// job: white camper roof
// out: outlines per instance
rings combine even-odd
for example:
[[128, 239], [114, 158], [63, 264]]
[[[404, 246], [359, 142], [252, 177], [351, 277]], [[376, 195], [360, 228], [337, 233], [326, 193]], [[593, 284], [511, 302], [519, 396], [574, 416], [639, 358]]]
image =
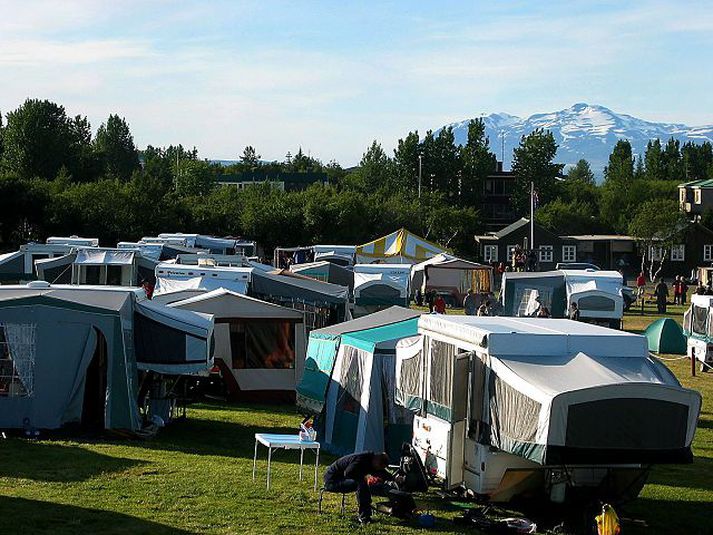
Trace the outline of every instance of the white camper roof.
[[422, 315], [419, 321], [419, 332], [438, 334], [440, 338], [453, 339], [457, 345], [458, 341], [485, 349], [493, 356], [531, 356], [546, 357], [569, 356], [582, 352], [592, 356], [615, 357], [646, 357], [648, 353], [647, 340], [642, 336], [610, 329], [586, 323], [562, 319], [539, 318], [491, 317]]
[[92, 247], [98, 247], [100, 241], [96, 238], [85, 238], [74, 235], [69, 237], [49, 237], [46, 241], [47, 244], [62, 245], [81, 246]]

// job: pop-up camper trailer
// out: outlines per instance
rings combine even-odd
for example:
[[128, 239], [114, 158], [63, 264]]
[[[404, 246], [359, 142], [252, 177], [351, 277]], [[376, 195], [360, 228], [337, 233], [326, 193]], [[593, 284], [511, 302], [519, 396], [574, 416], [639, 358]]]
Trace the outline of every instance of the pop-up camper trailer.
[[64, 256], [35, 261], [35, 267], [39, 279], [55, 284], [135, 286], [139, 286], [145, 281], [152, 284], [156, 281], [154, 273], [157, 262], [153, 257], [144, 257], [138, 249], [119, 248], [77, 247]]
[[348, 287], [353, 291], [354, 283], [354, 275], [353, 271], [330, 261], [315, 261], [315, 262], [303, 264], [294, 264], [290, 266], [290, 271], [294, 273], [321, 281]]
[[296, 383], [302, 375], [305, 358], [305, 334], [304, 317], [302, 312], [262, 301], [224, 289], [220, 289], [171, 303], [171, 308], [211, 314], [215, 322], [215, 362], [219, 367], [230, 399], [242, 401], [294, 401]]
[[623, 279], [620, 273], [611, 271], [571, 270], [560, 270], [545, 272], [504, 272], [500, 297], [504, 316], [527, 317], [535, 316], [540, 305], [547, 307], [553, 318], [567, 318], [571, 303], [577, 303], [581, 321], [594, 323], [619, 329], [624, 310], [624, 301], [622, 293]]
[[154, 294], [158, 295], [186, 290], [204, 290], [209, 291], [220, 288], [224, 288], [237, 293], [246, 294], [253, 270], [252, 268], [247, 268], [224, 266], [196, 265], [187, 265], [167, 262], [158, 264], [155, 269], [156, 283]]
[[545, 492], [554, 501], [562, 501], [572, 492], [591, 492], [607, 499], [635, 497], [643, 486], [649, 464], [693, 462], [691, 448], [702, 399], [697, 392], [683, 388], [665, 365], [649, 355], [645, 337], [569, 320], [549, 319], [421, 315], [419, 322], [420, 346], [410, 343], [397, 349], [397, 390], [399, 399], [415, 411], [413, 444], [425, 460], [425, 467], [445, 479], [447, 488], [462, 484], [491, 501], [508, 501], [515, 497]]
[[[211, 343], [213, 324], [211, 316], [169, 309], [146, 301], [144, 290], [115, 287], [56, 286], [37, 280], [25, 286], [0, 286], [0, 428], [21, 428], [56, 429], [68, 424], [78, 423], [96, 428], [138, 431], [143, 425], [139, 400], [141, 391], [138, 370], [174, 376], [212, 367]], [[152, 396], [145, 394], [154, 408]], [[143, 415], [147, 420], [155, 411]]]
[[697, 360], [701, 363], [700, 367], [702, 372], [709, 371], [713, 366], [713, 296], [703, 295], [691, 295], [691, 305], [688, 310], [684, 313], [683, 330], [684, 334], [687, 338], [687, 355], [693, 354]]
[[312, 250], [314, 255], [313, 258], [314, 262], [326, 261], [341, 266], [352, 266], [354, 263], [354, 258], [356, 246], [344, 245], [313, 245]]
[[354, 310], [355, 316], [359, 316], [374, 312], [392, 306], [408, 307], [409, 300], [411, 264], [356, 264], [354, 268]]
[[411, 289], [412, 295], [418, 288], [424, 293], [432, 290], [437, 292], [448, 293], [456, 306], [460, 307], [468, 291], [472, 290], [475, 294], [489, 294], [493, 292], [493, 267], [465, 260], [443, 253], [413, 266], [411, 273]]
[[[50, 237], [45, 244], [39, 243], [29, 243], [21, 246], [18, 251], [0, 255], [0, 282], [23, 282], [37, 279], [35, 262], [43, 260], [54, 259], [68, 254], [77, 247], [98, 247], [98, 239], [90, 238], [81, 238], [75, 236], [66, 238], [58, 237]], [[70, 278], [68, 275], [65, 282], [69, 282]]]

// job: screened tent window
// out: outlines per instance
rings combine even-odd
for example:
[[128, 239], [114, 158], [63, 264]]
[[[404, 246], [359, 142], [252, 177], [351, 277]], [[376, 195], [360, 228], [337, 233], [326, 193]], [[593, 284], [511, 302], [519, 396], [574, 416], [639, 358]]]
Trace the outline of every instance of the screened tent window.
[[360, 353], [364, 353], [360, 350], [346, 345], [344, 348], [339, 391], [336, 407], [341, 411], [345, 411], [354, 414], [359, 414], [360, 402], [362, 393], [363, 375], [362, 359]]
[[612, 312], [615, 310], [615, 303], [612, 299], [602, 296], [589, 296], [578, 299], [578, 307], [582, 310], [605, 312], [605, 311]]
[[421, 396], [421, 380], [422, 350], [412, 357], [403, 361], [401, 365], [400, 380], [400, 389], [403, 394], [417, 397]]
[[36, 325], [29, 324], [0, 323], [0, 397], [32, 397], [34, 393], [34, 373], [36, 342]]
[[699, 306], [693, 305], [692, 332], [699, 334], [706, 334], [706, 327], [708, 312], [708, 308]]
[[552, 304], [553, 288], [517, 288], [515, 294], [515, 301], [518, 305], [516, 316], [521, 317], [533, 316], [538, 310], [540, 305], [544, 306], [551, 310]]
[[705, 262], [709, 262], [713, 261], [713, 244], [705, 244], [703, 247], [703, 259]]
[[513, 258], [515, 250], [516, 250], [517, 246], [515, 245], [508, 245], [507, 248], [507, 258], [508, 262], [511, 262]]
[[498, 245], [484, 245], [484, 261], [487, 263], [498, 262]]
[[84, 266], [85, 272], [84, 284], [89, 285], [98, 285], [102, 283], [100, 281], [101, 277], [101, 270], [100, 266]]
[[539, 262], [553, 262], [553, 246], [549, 245], [543, 245], [539, 247]]
[[474, 354], [471, 360], [471, 377], [469, 427], [469, 437], [475, 440], [480, 440], [484, 424], [484, 415], [483, 415], [485, 391], [486, 366], [480, 356]]
[[491, 444], [503, 450], [508, 441], [512, 441], [528, 443], [535, 443], [541, 406], [538, 402], [528, 397], [498, 377], [491, 374], [490, 399]]
[[233, 369], [287, 369], [294, 368], [295, 356], [295, 345], [293, 325], [289, 322], [257, 322], [253, 323], [231, 322], [230, 327], [231, 359]]
[[452, 388], [453, 361], [457, 351], [453, 345], [435, 340], [432, 340], [431, 345], [430, 380], [429, 383], [429, 400], [449, 408], [452, 406], [451, 392]]
[[114, 265], [108, 265], [106, 268], [106, 285], [122, 285], [122, 266]]
[[576, 262], [576, 246], [572, 245], [564, 245], [562, 248], [562, 262]]
[[671, 261], [685, 261], [685, 245], [680, 244], [672, 246], [671, 251]]

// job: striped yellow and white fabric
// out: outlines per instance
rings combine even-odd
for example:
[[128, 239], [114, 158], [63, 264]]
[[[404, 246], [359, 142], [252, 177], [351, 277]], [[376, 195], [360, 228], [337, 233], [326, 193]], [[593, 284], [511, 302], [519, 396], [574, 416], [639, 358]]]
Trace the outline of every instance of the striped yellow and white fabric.
[[356, 247], [356, 257], [357, 263], [370, 263], [379, 262], [416, 264], [447, 251], [443, 247], [418, 236], [403, 228], [402, 228], [394, 232], [362, 245]]

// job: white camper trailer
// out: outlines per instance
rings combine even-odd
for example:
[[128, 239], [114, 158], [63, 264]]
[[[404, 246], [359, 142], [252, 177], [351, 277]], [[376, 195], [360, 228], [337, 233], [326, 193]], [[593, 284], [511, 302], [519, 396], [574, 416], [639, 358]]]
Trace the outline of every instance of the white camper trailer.
[[396, 305], [408, 308], [409, 296], [409, 287], [411, 268], [411, 264], [355, 264], [354, 269], [354, 290], [355, 316], [363, 315]]
[[247, 294], [248, 286], [253, 268], [246, 268], [222, 266], [185, 265], [167, 262], [158, 264], [155, 269], [156, 281], [154, 295], [189, 290], [205, 290], [210, 291], [220, 288], [224, 288], [240, 294]]
[[713, 366], [713, 296], [703, 295], [693, 295], [691, 298], [691, 305], [684, 315], [683, 330], [687, 338], [687, 355], [693, 354], [697, 360], [701, 363], [701, 372], [709, 371]]
[[413, 430], [413, 444], [420, 453], [428, 470], [444, 479], [448, 488], [463, 485], [491, 501], [508, 501], [516, 496], [540, 492], [548, 494], [553, 501], [562, 501], [572, 492], [600, 492], [611, 499], [636, 496], [645, 482], [647, 467], [653, 463], [692, 462], [691, 446], [702, 399], [697, 392], [683, 388], [664, 364], [649, 356], [645, 337], [563, 319], [552, 319], [423, 315], [419, 320], [420, 343], [405, 339], [397, 349], [397, 400], [416, 412]]

